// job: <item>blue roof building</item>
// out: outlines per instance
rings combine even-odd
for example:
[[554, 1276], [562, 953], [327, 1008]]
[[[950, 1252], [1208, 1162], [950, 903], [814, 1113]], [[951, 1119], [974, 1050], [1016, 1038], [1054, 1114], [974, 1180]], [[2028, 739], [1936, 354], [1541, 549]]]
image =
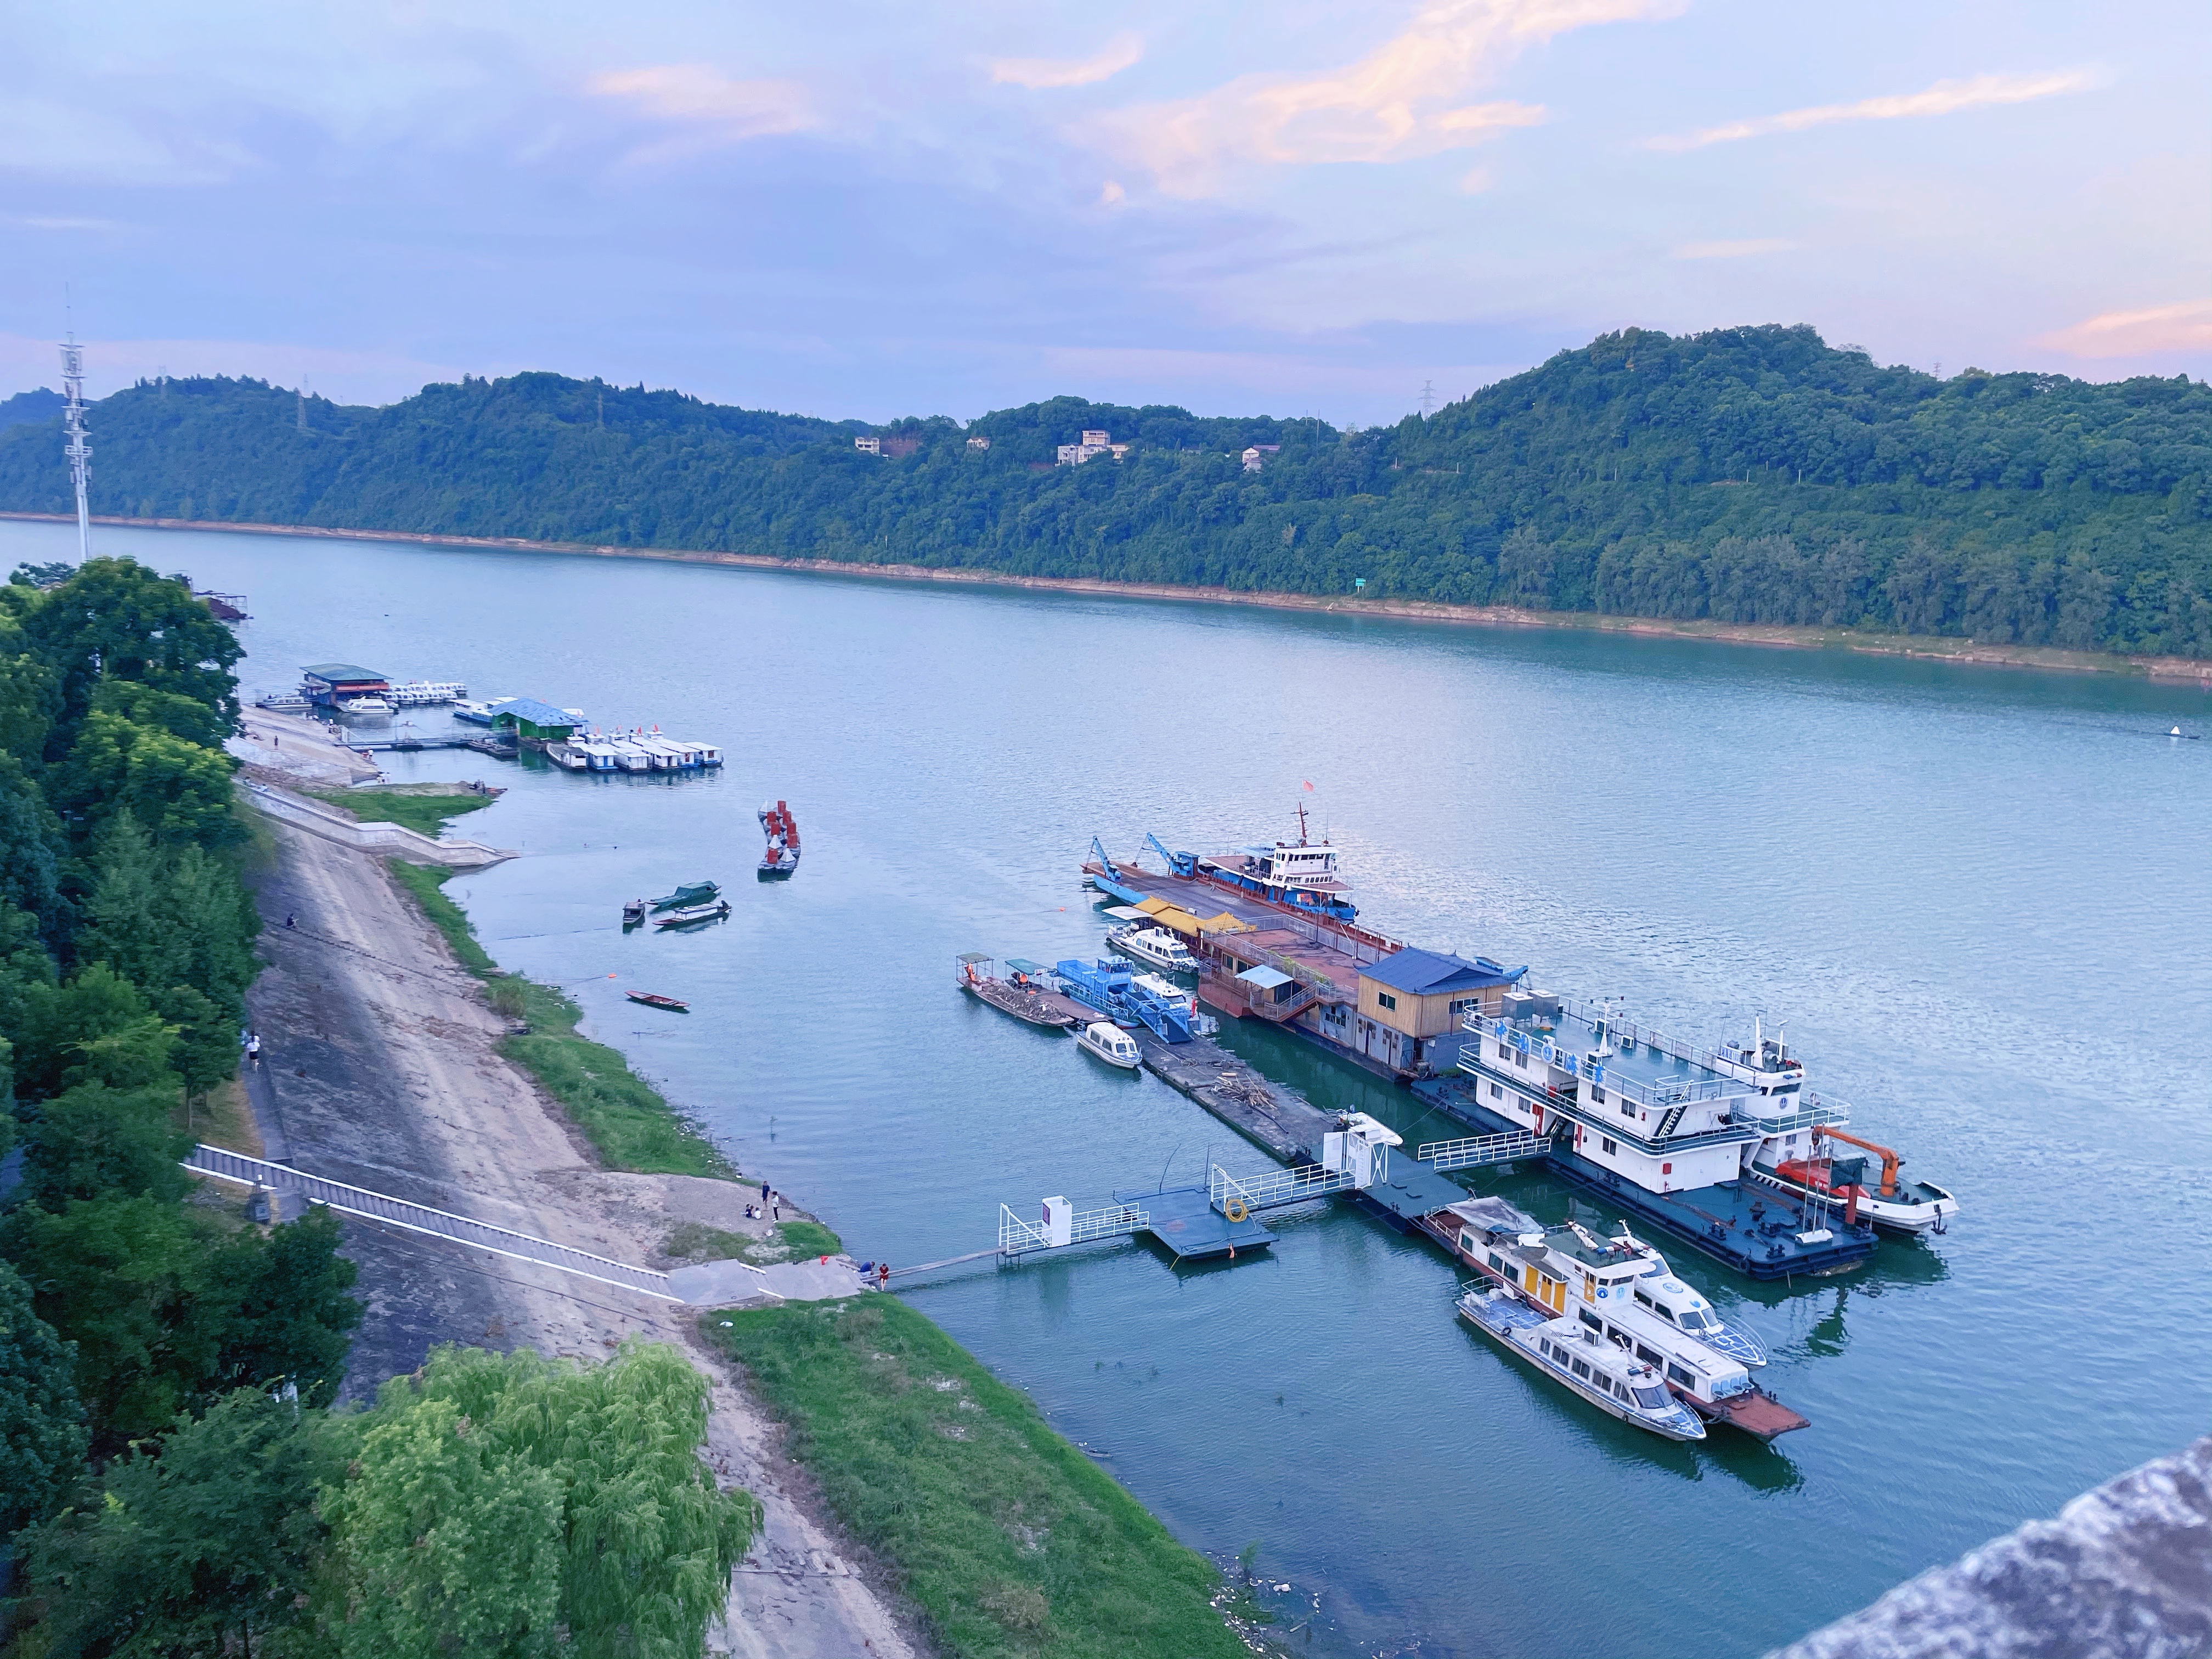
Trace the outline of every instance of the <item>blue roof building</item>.
[[1326, 1034], [1370, 1064], [1399, 1076], [1447, 1070], [1456, 1064], [1461, 1042], [1472, 1039], [1461, 1028], [1467, 1014], [1496, 1012], [1505, 990], [1526, 975], [1527, 967], [1510, 969], [1485, 957], [1469, 960], [1450, 953], [1407, 948], [1358, 970], [1356, 1017]]
[[532, 698], [517, 697], [497, 703], [489, 711], [494, 726], [514, 731], [522, 738], [554, 742], [566, 742], [580, 722], [577, 715]]

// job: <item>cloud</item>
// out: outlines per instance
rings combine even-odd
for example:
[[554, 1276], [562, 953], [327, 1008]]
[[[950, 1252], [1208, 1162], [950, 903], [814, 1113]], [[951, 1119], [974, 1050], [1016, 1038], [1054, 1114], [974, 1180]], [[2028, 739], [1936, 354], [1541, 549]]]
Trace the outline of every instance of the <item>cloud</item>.
[[1121, 206], [1126, 203], [1127, 191], [1118, 181], [1109, 179], [1104, 182], [1097, 205], [1109, 208]]
[[1247, 75], [1194, 98], [1121, 111], [1107, 123], [1118, 148], [1146, 163], [1170, 193], [1190, 197], [1215, 193], [1229, 165], [1240, 161], [1276, 165], [1394, 162], [1480, 143], [1503, 129], [1534, 125], [1545, 118], [1542, 108], [1510, 101], [1456, 104], [1474, 86], [1528, 49], [1571, 30], [1600, 23], [1673, 15], [1680, 0], [1431, 0], [1399, 33], [1354, 63], [1315, 76]]
[[689, 137], [633, 152], [631, 161], [659, 159], [712, 146], [811, 130], [823, 125], [810, 90], [801, 83], [786, 80], [736, 81], [708, 64], [678, 64], [596, 74], [586, 84], [595, 96], [626, 100], [647, 115], [689, 131]]
[[992, 82], [1033, 89], [1060, 88], [1089, 85], [1102, 82], [1135, 64], [1143, 58], [1144, 44], [1140, 35], [1127, 33], [1115, 36], [1098, 54], [1085, 59], [1006, 58], [994, 60], [990, 65]]
[[1692, 134], [1657, 137], [1644, 140], [1644, 148], [1677, 153], [1719, 143], [1799, 131], [1838, 122], [1924, 118], [1985, 106], [2014, 104], [2085, 89], [2101, 84], [2102, 77], [2092, 70], [2075, 70], [2040, 75], [1990, 74], [1963, 80], [1943, 81], [1917, 93], [1874, 97], [1853, 103], [1814, 106], [1706, 129]]
[[2086, 358], [2118, 357], [2161, 352], [2212, 349], [2212, 301], [2198, 301], [2148, 309], [2103, 313], [2039, 339], [2036, 343]]
[[1770, 238], [1686, 243], [1673, 249], [1673, 257], [1679, 260], [1689, 260], [1745, 258], [1797, 250], [1802, 244], [1788, 239]]

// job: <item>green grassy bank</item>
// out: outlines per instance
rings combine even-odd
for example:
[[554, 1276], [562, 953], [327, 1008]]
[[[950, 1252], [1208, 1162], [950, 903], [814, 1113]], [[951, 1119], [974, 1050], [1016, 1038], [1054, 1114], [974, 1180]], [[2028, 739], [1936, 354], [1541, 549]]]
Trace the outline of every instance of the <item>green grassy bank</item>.
[[1026, 1396], [1000, 1382], [928, 1319], [890, 1296], [708, 1316], [704, 1331], [749, 1369], [761, 1397], [791, 1431], [791, 1453], [811, 1471], [843, 1525], [892, 1565], [945, 1653], [959, 1659], [1229, 1659], [1253, 1652], [1215, 1606], [1226, 1594], [1221, 1575], [1047, 1424]]
[[[573, 1029], [582, 1011], [562, 993], [523, 976], [503, 972], [479, 944], [467, 916], [441, 889], [455, 871], [389, 860], [391, 872], [445, 937], [462, 964], [485, 981], [487, 998], [498, 1011], [529, 1026], [529, 1033], [503, 1037], [500, 1051], [529, 1073], [559, 1103], [612, 1170], [734, 1178], [737, 1172], [709, 1141], [686, 1123], [651, 1085], [636, 1077], [620, 1052], [581, 1036]], [[429, 798], [441, 804], [454, 798]]]
[[307, 790], [301, 792], [336, 807], [362, 822], [391, 822], [435, 840], [443, 833], [448, 818], [491, 805], [496, 795], [477, 793], [458, 785], [404, 785], [336, 790]]

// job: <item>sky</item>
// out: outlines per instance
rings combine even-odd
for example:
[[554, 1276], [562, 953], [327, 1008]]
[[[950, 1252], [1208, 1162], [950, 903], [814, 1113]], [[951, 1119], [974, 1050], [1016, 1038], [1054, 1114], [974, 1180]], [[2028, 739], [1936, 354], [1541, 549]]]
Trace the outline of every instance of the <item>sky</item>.
[[1817, 7], [1735, 0], [1451, 0], [1091, 6], [859, 0], [830, 9], [696, 0], [150, 3], [112, 0], [0, 12], [0, 393], [54, 381], [53, 341], [75, 326], [94, 395], [155, 373], [252, 374], [348, 402], [391, 402], [428, 381], [539, 368], [828, 417], [976, 414], [1059, 394], [1375, 425], [1457, 397], [1608, 330], [1811, 323], [1829, 340], [1923, 369], [2212, 376], [2212, 125], [2203, 114], [2212, 7], [2162, 0], [2116, 6], [1880, 0]]

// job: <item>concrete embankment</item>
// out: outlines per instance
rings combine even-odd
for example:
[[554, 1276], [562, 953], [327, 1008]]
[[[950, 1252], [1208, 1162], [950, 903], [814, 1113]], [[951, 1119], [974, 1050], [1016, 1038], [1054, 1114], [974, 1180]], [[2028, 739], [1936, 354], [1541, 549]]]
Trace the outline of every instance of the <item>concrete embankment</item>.
[[[312, 1172], [618, 1260], [650, 1264], [673, 1228], [685, 1222], [763, 1238], [769, 1229], [744, 1218], [744, 1189], [726, 1180], [608, 1171], [556, 1106], [498, 1049], [507, 1026], [377, 856], [278, 820], [275, 860], [258, 881], [268, 967], [248, 996], [263, 1054], [247, 1084], [268, 1155]], [[436, 1238], [348, 1218], [345, 1250], [360, 1266], [367, 1316], [355, 1344], [348, 1393], [362, 1397], [384, 1377], [413, 1370], [430, 1346], [448, 1341], [595, 1358], [635, 1334], [684, 1345], [713, 1382], [707, 1455], [720, 1480], [748, 1488], [764, 1505], [765, 1529], [733, 1581], [726, 1626], [709, 1636], [712, 1650], [764, 1659], [850, 1654], [912, 1655], [919, 1646], [888, 1583], [827, 1517], [809, 1477], [782, 1453], [783, 1432], [739, 1388], [723, 1359], [702, 1345], [692, 1316], [660, 1300]]]

